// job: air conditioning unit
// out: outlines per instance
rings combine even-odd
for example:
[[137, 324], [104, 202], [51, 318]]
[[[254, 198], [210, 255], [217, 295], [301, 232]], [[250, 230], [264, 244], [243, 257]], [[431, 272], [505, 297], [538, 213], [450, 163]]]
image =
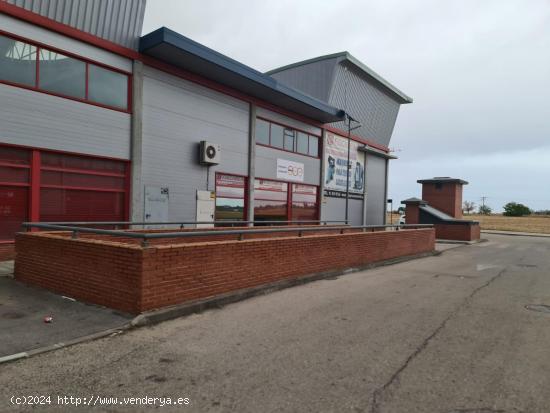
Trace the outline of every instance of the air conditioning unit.
[[221, 163], [221, 146], [218, 144], [212, 143], [205, 141], [200, 141], [200, 163], [206, 165], [215, 165]]

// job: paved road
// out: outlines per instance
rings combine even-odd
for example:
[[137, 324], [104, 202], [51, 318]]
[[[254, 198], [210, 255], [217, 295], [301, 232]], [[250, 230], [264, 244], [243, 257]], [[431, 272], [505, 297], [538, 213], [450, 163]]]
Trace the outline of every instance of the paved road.
[[[321, 281], [255, 298], [216, 310], [0, 366], [0, 411], [9, 411], [9, 396], [13, 394], [135, 396], [190, 397], [191, 405], [184, 408], [164, 408], [157, 411], [238, 412], [410, 412], [473, 413], [518, 412], [533, 413], [550, 411], [550, 314], [525, 309], [528, 304], [550, 304], [550, 239], [489, 235], [490, 242], [448, 250], [442, 255]], [[150, 411], [145, 407], [97, 408], [94, 411]]]

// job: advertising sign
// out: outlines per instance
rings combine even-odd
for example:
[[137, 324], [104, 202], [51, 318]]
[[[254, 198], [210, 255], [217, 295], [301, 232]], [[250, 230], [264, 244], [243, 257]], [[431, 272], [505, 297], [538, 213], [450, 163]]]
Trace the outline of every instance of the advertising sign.
[[304, 180], [304, 164], [283, 159], [277, 159], [277, 179], [288, 181], [303, 182]]
[[325, 190], [325, 196], [332, 197], [345, 197], [347, 178], [347, 173], [349, 173], [349, 190], [350, 198], [363, 199], [365, 180], [365, 172], [364, 155], [358, 149], [361, 144], [352, 140], [350, 142], [349, 165], [349, 169], [347, 168], [348, 144], [348, 139], [331, 133], [327, 133], [326, 137], [324, 163], [325, 161], [325, 174], [324, 178]]

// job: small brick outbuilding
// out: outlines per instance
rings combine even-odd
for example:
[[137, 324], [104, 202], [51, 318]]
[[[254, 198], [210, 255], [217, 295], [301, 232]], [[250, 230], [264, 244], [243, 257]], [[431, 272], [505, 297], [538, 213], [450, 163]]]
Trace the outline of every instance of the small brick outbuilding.
[[416, 181], [422, 185], [422, 199], [416, 198], [410, 198], [400, 202], [406, 206], [405, 212], [407, 224], [433, 224], [436, 231], [436, 238], [439, 239], [465, 241], [474, 241], [480, 239], [480, 227], [477, 221], [463, 219], [462, 206], [462, 194], [463, 186], [469, 183], [461, 179], [446, 177], [436, 177]]

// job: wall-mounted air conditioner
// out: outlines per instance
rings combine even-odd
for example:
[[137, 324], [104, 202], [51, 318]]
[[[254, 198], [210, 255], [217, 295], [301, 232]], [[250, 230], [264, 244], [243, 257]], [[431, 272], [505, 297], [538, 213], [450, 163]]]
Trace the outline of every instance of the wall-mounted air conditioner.
[[215, 165], [221, 163], [221, 146], [218, 144], [212, 143], [205, 141], [200, 141], [200, 158], [199, 163], [206, 165]]

